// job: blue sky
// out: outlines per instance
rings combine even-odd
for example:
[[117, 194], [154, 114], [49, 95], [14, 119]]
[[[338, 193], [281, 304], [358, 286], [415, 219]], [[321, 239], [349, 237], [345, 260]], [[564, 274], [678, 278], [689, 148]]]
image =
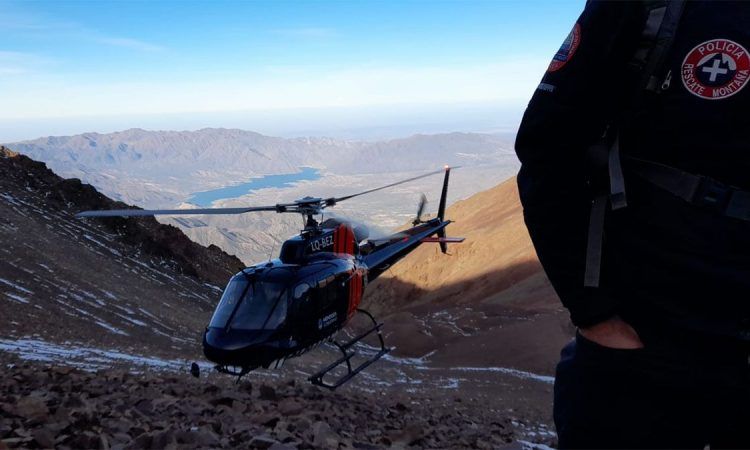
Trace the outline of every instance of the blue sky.
[[[137, 126], [168, 128], [212, 126], [239, 126], [278, 134], [323, 133], [374, 123], [383, 130], [421, 115], [435, 127], [472, 128], [470, 116], [487, 116], [476, 121], [475, 129], [512, 127], [550, 59], [583, 7], [584, 0], [492, 1], [358, 1], [132, 2], [0, 1], [0, 98], [4, 99], [0, 119], [0, 141], [38, 135], [110, 130]], [[492, 114], [499, 115], [493, 127]]]

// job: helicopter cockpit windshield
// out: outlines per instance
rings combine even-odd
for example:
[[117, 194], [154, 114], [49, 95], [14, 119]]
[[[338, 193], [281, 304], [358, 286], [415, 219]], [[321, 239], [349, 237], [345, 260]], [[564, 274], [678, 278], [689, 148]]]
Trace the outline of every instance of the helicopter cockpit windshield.
[[[239, 274], [232, 278], [224, 292], [208, 327], [213, 327], [243, 330], [270, 330], [278, 328], [285, 320], [287, 311], [288, 283], [284, 282], [287, 274], [285, 270], [273, 269], [260, 279], [255, 275]], [[274, 274], [273, 272], [284, 272]]]

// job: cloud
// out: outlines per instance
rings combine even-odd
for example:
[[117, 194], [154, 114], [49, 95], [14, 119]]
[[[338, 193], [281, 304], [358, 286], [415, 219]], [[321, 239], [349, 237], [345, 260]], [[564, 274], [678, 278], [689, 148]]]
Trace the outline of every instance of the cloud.
[[101, 44], [145, 52], [156, 52], [166, 50], [163, 46], [132, 38], [117, 36], [111, 36], [93, 29], [88, 28], [78, 23], [69, 21], [63, 21], [38, 15], [8, 13], [4, 14], [0, 10], [0, 28], [24, 36], [33, 36], [37, 38], [58, 39], [67, 39], [91, 41]]
[[155, 114], [338, 107], [355, 107], [385, 105], [401, 105], [454, 104], [463, 102], [496, 101], [523, 104], [530, 98], [548, 63], [548, 58], [515, 59], [495, 64], [452, 66], [357, 67], [344, 70], [325, 70], [317, 73], [310, 69], [305, 73], [243, 73], [219, 79], [189, 80], [128, 82], [77, 83], [62, 79], [20, 85], [21, 79], [16, 87], [0, 85], [0, 94], [7, 108], [0, 112], [0, 118], [69, 117], [86, 115]]
[[102, 37], [95, 39], [100, 43], [108, 45], [146, 52], [157, 52], [165, 50], [164, 47], [139, 40], [130, 38], [112, 37]]
[[270, 31], [274, 34], [282, 36], [297, 38], [308, 38], [312, 39], [319, 38], [329, 38], [338, 36], [338, 32], [332, 28], [318, 27], [300, 27], [298, 28], [291, 28], [277, 29]]
[[35, 71], [42, 66], [48, 65], [54, 62], [52, 59], [40, 56], [32, 53], [0, 50], [0, 76], [9, 75], [18, 75], [30, 73]]
[[4, 30], [27, 32], [34, 34], [45, 32], [56, 31], [75, 30], [78, 26], [76, 23], [72, 22], [29, 15], [6, 11], [0, 11], [0, 27]]

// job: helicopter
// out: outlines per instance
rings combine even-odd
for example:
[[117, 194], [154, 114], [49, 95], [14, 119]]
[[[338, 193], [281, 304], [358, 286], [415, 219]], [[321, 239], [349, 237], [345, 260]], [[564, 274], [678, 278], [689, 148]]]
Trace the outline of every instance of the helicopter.
[[[392, 350], [386, 346], [381, 330], [383, 326], [367, 311], [359, 307], [367, 284], [423, 243], [437, 243], [443, 253], [447, 253], [447, 243], [463, 243], [463, 238], [447, 238], [445, 229], [452, 222], [444, 219], [448, 186], [451, 168], [445, 168], [355, 194], [329, 198], [307, 197], [288, 203], [257, 207], [150, 210], [134, 209], [86, 211], [76, 214], [78, 218], [95, 217], [209, 214], [239, 214], [261, 211], [302, 214], [305, 222], [303, 230], [283, 243], [278, 258], [246, 267], [230, 279], [203, 334], [203, 351], [206, 358], [214, 363], [217, 371], [237, 377], [237, 382], [250, 371], [260, 368], [280, 367], [286, 360], [303, 354], [323, 343], [333, 343], [343, 355], [308, 378], [311, 383], [333, 391]], [[332, 218], [318, 223], [316, 216], [343, 201], [444, 172], [444, 178], [437, 216], [429, 220], [421, 220], [427, 198], [422, 195], [415, 218], [409, 228], [382, 238], [370, 239], [367, 227]], [[367, 317], [373, 326], [345, 342], [339, 343], [334, 338], [358, 312]], [[376, 335], [380, 347], [360, 364], [353, 367], [352, 360], [356, 353], [355, 345], [370, 335]], [[325, 377], [344, 364], [347, 372], [331, 382]]]

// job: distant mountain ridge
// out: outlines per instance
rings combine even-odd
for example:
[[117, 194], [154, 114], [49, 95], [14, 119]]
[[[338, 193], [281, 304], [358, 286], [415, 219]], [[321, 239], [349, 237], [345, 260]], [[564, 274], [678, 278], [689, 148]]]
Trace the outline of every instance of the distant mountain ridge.
[[284, 138], [265, 136], [255, 132], [236, 129], [207, 128], [195, 131], [151, 131], [132, 129], [108, 134], [88, 133], [72, 136], [56, 136], [5, 144], [16, 151], [48, 164], [54, 171], [66, 177], [75, 176], [102, 188], [107, 195], [121, 194], [131, 188], [123, 177], [163, 186], [163, 194], [141, 199], [124, 197], [120, 199], [151, 207], [184, 201], [190, 193], [247, 180], [252, 176], [295, 172], [302, 166], [324, 169], [332, 173], [349, 174], [423, 170], [448, 165], [477, 165], [503, 163], [514, 156], [508, 139], [489, 134], [455, 133], [432, 135], [417, 135], [407, 138], [376, 142], [350, 141], [322, 137]]
[[[302, 166], [317, 168], [322, 176], [319, 180], [299, 183], [296, 189], [267, 188], [238, 198], [218, 200], [214, 206], [260, 205], [291, 201], [308, 195], [317, 196], [349, 194], [402, 179], [449, 164], [464, 166], [454, 177], [449, 202], [494, 185], [516, 172], [518, 164], [510, 139], [495, 135], [471, 133], [452, 133], [414, 136], [377, 142], [351, 141], [320, 137], [295, 138], [285, 139], [237, 129], [207, 128], [195, 131], [152, 131], [133, 129], [108, 134], [86, 133], [74, 136], [54, 136], [11, 144], [14, 150], [45, 163], [60, 176], [81, 179], [112, 199], [146, 208], [164, 208], [189, 207], [192, 194], [246, 182], [256, 176], [297, 172]], [[267, 258], [277, 250], [280, 241], [299, 231], [299, 219], [269, 213], [237, 216], [205, 216], [181, 219], [159, 218], [180, 228], [193, 240], [204, 245], [214, 244], [250, 263]], [[412, 214], [420, 192], [437, 193], [438, 181], [425, 179], [418, 182], [357, 199], [347, 212], [362, 220], [374, 219], [380, 227], [401, 224], [399, 217]], [[351, 205], [341, 205], [337, 212]]]

